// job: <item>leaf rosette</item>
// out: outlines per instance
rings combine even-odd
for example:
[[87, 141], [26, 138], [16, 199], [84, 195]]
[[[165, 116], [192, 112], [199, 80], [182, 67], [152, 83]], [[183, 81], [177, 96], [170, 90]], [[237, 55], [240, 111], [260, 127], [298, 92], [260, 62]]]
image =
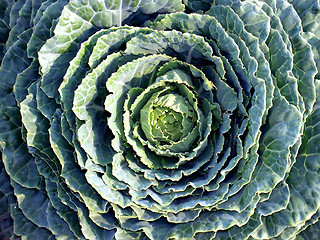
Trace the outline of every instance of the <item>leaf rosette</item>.
[[1, 140], [3, 163], [0, 179], [9, 179], [14, 192], [6, 185], [1, 186], [6, 208], [15, 222], [14, 233], [20, 236], [40, 236], [44, 239], [64, 238], [75, 239], [299, 239], [319, 230], [320, 187], [319, 168], [319, 64], [319, 4], [311, 1], [214, 1], [144, 1], [46, 1], [37, 4], [32, 0], [12, 2], [5, 1], [2, 22], [7, 28], [6, 48], [1, 67]]

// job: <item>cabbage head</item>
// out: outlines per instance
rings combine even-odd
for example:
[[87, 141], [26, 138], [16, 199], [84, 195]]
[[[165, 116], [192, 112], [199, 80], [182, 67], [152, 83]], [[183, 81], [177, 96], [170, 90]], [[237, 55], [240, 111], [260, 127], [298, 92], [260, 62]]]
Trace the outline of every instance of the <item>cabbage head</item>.
[[1, 151], [0, 172], [0, 239], [48, 239], [135, 240], [152, 239], [156, 240], [177, 239], [188, 240], [231, 239], [236, 240], [251, 239], [320, 239], [320, 5], [318, 0], [62, 0], [0, 0], [0, 147]]

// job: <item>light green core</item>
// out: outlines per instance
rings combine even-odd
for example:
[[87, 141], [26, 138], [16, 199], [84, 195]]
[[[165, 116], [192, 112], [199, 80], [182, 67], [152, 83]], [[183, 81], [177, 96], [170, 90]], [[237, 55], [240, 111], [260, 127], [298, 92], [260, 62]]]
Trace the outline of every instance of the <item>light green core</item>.
[[140, 119], [148, 122], [148, 124], [142, 124], [142, 128], [146, 135], [149, 140], [159, 142], [157, 143], [161, 145], [179, 141], [183, 139], [194, 128], [195, 124], [196, 114], [191, 105], [184, 97], [176, 93], [171, 93], [163, 95], [157, 98], [151, 98], [147, 103], [142, 110], [142, 112], [148, 112], [148, 119]]

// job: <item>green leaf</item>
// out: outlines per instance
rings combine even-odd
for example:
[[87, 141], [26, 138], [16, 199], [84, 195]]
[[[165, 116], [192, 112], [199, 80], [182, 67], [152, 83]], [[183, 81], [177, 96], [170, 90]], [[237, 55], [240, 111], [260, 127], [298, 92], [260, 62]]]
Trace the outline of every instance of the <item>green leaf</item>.
[[25, 217], [20, 209], [16, 206], [11, 208], [12, 218], [13, 216], [14, 222], [14, 233], [19, 236], [26, 238], [28, 237], [35, 238], [41, 238], [50, 240], [54, 240], [56, 238], [52, 234], [51, 232], [44, 228], [40, 228]]
[[[305, 133], [302, 139], [302, 144], [299, 150], [299, 153], [290, 173], [287, 181], [290, 192], [290, 197], [288, 206], [283, 210], [263, 218], [263, 223], [268, 222], [272, 222], [267, 229], [265, 224], [263, 225], [255, 231], [253, 236], [258, 237], [271, 237], [276, 236], [279, 234], [289, 226], [296, 226], [305, 222], [320, 208], [319, 195], [319, 184], [320, 179], [317, 173], [317, 169], [319, 168], [319, 151], [317, 141], [319, 141], [319, 129], [320, 109], [317, 109], [308, 117], [306, 122]], [[310, 181], [312, 178], [312, 184]]]

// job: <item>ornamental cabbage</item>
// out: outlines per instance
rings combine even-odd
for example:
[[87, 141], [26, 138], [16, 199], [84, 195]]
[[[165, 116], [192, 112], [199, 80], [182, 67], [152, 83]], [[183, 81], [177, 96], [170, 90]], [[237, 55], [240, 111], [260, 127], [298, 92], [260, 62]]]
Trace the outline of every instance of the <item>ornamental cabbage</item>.
[[320, 239], [320, 2], [311, 0], [150, 0], [0, 0], [0, 146], [2, 154], [0, 164], [0, 239], [115, 239], [119, 240], [140, 239], [241, 239]]

